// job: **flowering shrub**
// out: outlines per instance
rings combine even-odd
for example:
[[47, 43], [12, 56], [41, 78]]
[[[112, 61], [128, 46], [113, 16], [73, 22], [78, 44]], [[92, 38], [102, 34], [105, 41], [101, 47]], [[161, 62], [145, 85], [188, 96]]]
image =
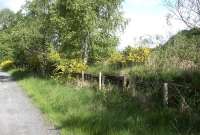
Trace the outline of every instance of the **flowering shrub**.
[[57, 64], [56, 71], [61, 72], [65, 74], [66, 73], [81, 73], [81, 72], [86, 70], [86, 65], [82, 62], [80, 61], [82, 60], [72, 59], [64, 59], [66, 60], [61, 60], [60, 64], [58, 66]]
[[128, 47], [123, 53], [127, 62], [130, 63], [144, 63], [147, 59], [149, 56], [151, 52], [151, 49], [147, 48], [134, 48]]
[[125, 62], [124, 56], [120, 53], [116, 53], [112, 54], [109, 60], [109, 63], [113, 64], [120, 63], [118, 62], [123, 63]]
[[14, 67], [14, 61], [10, 60], [6, 60], [4, 61], [0, 64], [0, 68], [3, 70], [8, 70]]
[[81, 72], [86, 70], [87, 68], [87, 67], [81, 60], [77, 59], [62, 59], [59, 64], [56, 65], [56, 70], [55, 68], [53, 78], [62, 82], [65, 82], [67, 80], [71, 80], [72, 78], [71, 79], [71, 74], [69, 73], [81, 73]]
[[108, 61], [109, 63], [113, 65], [124, 66], [134, 63], [144, 63], [148, 58], [150, 56], [151, 50], [150, 48], [135, 48], [127, 47], [123, 52], [115, 53], [114, 53]]
[[54, 49], [50, 48], [49, 51], [48, 56], [47, 56], [49, 61], [54, 62], [58, 62], [62, 59], [61, 58], [60, 54], [56, 51]]

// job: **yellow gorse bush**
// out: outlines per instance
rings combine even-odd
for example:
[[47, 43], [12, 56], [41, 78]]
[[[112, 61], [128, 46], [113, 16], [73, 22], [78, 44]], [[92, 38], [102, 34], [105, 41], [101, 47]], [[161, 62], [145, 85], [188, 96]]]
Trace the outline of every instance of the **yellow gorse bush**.
[[114, 55], [113, 53], [108, 61], [109, 63], [114, 64], [120, 62], [122, 63], [125, 62], [124, 56], [120, 53], [114, 53]]
[[150, 56], [151, 50], [150, 48], [141, 48], [143, 47], [137, 48], [127, 47], [124, 51], [120, 53], [121, 52], [117, 53], [114, 53], [108, 61], [109, 63], [114, 64], [120, 63], [124, 65], [124, 64], [133, 63], [144, 63], [148, 58]]
[[131, 48], [129, 49], [125, 52], [124, 52], [126, 59], [126, 61], [131, 62], [140, 63], [144, 63], [147, 59], [149, 56], [151, 52], [151, 49], [149, 48]]
[[59, 63], [61, 64], [58, 64], [56, 68], [56, 72], [58, 72], [62, 74], [75, 73], [81, 73], [81, 72], [86, 70], [87, 66], [80, 60], [76, 59], [67, 59], [63, 60]]
[[14, 67], [14, 61], [10, 60], [6, 60], [2, 62], [1, 61], [0, 68], [3, 70], [7, 70]]
[[53, 49], [50, 49], [49, 53], [48, 54], [48, 59], [53, 62], [57, 62], [61, 60], [61, 57], [59, 53]]

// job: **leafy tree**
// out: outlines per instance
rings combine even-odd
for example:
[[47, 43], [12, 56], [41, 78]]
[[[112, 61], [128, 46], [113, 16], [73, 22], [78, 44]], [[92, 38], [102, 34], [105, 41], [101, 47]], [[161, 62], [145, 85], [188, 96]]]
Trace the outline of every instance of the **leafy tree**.
[[0, 11], [0, 30], [5, 30], [6, 29], [10, 26], [14, 24], [15, 20], [16, 20], [15, 13], [8, 9], [4, 9]]
[[104, 54], [108, 55], [108, 52], [116, 47], [118, 40], [115, 34], [117, 28], [121, 27], [123, 22], [123, 18], [120, 11], [120, 7], [123, 0], [114, 0], [110, 1], [106, 0], [72, 0], [74, 1], [66, 0], [57, 0], [54, 15], [54, 19], [53, 17], [54, 24], [57, 24], [57, 28], [56, 31], [61, 44], [61, 50], [65, 52], [75, 52], [68, 54], [71, 56], [82, 57], [85, 63], [87, 63], [89, 59], [93, 61], [101, 58], [96, 57], [98, 56], [106, 57]]
[[116, 49], [118, 41], [116, 34], [116, 29], [124, 27], [124, 20], [120, 11], [120, 7], [123, 0], [114, 0], [110, 1], [104, 0], [72, 0], [74, 1], [66, 0], [33, 0], [31, 1], [27, 1], [25, 5], [21, 11], [14, 15], [14, 19], [8, 23], [9, 21], [2, 22], [2, 31], [0, 34], [0, 41], [2, 46], [8, 46], [8, 48], [12, 50], [11, 55], [17, 65], [22, 66], [27, 66], [31, 69], [46, 73], [53, 64], [49, 54], [52, 52], [59, 55], [60, 59], [74, 59], [81, 60], [86, 64], [99, 61], [109, 57]]
[[4, 9], [0, 11], [0, 57], [1, 61], [6, 59], [10, 59], [11, 57], [12, 52], [11, 41], [11, 34], [10, 36], [11, 29], [14, 25], [14, 23], [15, 23], [17, 19], [16, 18], [17, 14], [16, 14], [10, 10], [8, 9]]
[[49, 48], [51, 47], [50, 37], [49, 34], [49, 25], [48, 23], [49, 19], [48, 6], [46, 6], [46, 1], [34, 0], [30, 2], [27, 2], [23, 10], [22, 8], [23, 13], [24, 13], [20, 19], [12, 29], [11, 33], [12, 37], [12, 44], [14, 49], [13, 53], [13, 57], [16, 62], [16, 64], [20, 66], [24, 66], [25, 65], [30, 67], [30, 69], [39, 71], [43, 73], [44, 74], [48, 69], [48, 62], [47, 60]]
[[6, 59], [11, 59], [12, 51], [10, 43], [10, 36], [7, 32], [1, 31], [0, 32], [0, 61], [2, 61]]

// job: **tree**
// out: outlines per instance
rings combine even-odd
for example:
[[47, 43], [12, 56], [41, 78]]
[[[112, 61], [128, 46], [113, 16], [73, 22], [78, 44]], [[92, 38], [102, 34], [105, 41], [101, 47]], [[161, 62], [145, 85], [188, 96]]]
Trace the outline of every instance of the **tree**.
[[15, 13], [8, 9], [4, 9], [0, 11], [0, 30], [2, 30], [6, 29], [10, 26], [14, 24], [15, 20]]
[[200, 0], [164, 0], [165, 2], [165, 3], [170, 10], [172, 14], [167, 16], [170, 17], [172, 15], [176, 16], [176, 17], [182, 21], [190, 28], [196, 27], [199, 28], [200, 26]]
[[38, 0], [35, 0], [27, 2], [23, 10], [25, 11], [22, 18], [21, 19], [15, 26], [12, 30], [12, 44], [14, 49], [13, 53], [13, 57], [17, 65], [28, 65], [32, 70], [36, 70], [42, 72], [43, 75], [48, 68], [47, 64], [47, 60], [48, 52], [50, 45], [49, 26], [48, 21], [49, 23], [49, 16], [48, 9], [49, 9], [48, 5], [49, 3], [45, 1]]
[[15, 23], [17, 19], [16, 20], [16, 16], [19, 16], [10, 10], [8, 9], [2, 9], [0, 12], [0, 59], [1, 61], [7, 59], [11, 58], [12, 52], [12, 48], [10, 42], [11, 44], [11, 36], [10, 34], [11, 30]]
[[29, 66], [31, 69], [39, 71], [43, 73], [50, 67], [48, 64], [48, 54], [52, 51], [58, 53], [61, 59], [74, 59], [81, 60], [86, 64], [103, 60], [109, 57], [116, 49], [118, 38], [116, 35], [116, 30], [123, 27], [124, 19], [120, 11], [122, 0], [113, 0], [111, 1], [105, 0], [33, 0], [31, 1], [27, 1], [25, 5], [21, 11], [14, 15], [16, 22], [5, 26], [0, 36], [0, 44], [7, 44], [12, 50], [12, 57], [17, 65], [22, 65]]
[[[120, 11], [120, 7], [123, 0], [114, 0], [110, 1], [106, 0], [72, 0], [74, 1], [66, 0], [57, 0], [53, 20], [55, 21], [56, 31], [61, 44], [61, 49], [64, 51], [72, 51], [76, 57], [82, 57], [85, 63], [89, 61], [97, 58], [93, 58], [98, 55], [103, 57], [103, 54], [108, 54], [107, 52], [111, 49], [115, 48], [117, 44], [118, 40], [115, 34], [117, 28], [123, 25], [123, 19], [122, 15]], [[73, 57], [72, 53], [69, 54]]]

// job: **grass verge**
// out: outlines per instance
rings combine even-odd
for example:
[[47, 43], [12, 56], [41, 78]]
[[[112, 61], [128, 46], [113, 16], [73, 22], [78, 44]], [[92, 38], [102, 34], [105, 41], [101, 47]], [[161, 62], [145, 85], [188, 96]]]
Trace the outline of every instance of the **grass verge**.
[[177, 128], [173, 126], [173, 115], [167, 110], [162, 110], [158, 109], [152, 110], [148, 110], [144, 111], [137, 103], [134, 99], [128, 97], [117, 91], [102, 92], [89, 88], [76, 88], [75, 86], [65, 85], [60, 84], [55, 81], [51, 79], [46, 79], [29, 73], [22, 70], [14, 70], [10, 72], [12, 75], [24, 89], [28, 95], [47, 117], [56, 127], [60, 129], [62, 135], [141, 135], [175, 135], [179, 134], [179, 130], [175, 129]]

